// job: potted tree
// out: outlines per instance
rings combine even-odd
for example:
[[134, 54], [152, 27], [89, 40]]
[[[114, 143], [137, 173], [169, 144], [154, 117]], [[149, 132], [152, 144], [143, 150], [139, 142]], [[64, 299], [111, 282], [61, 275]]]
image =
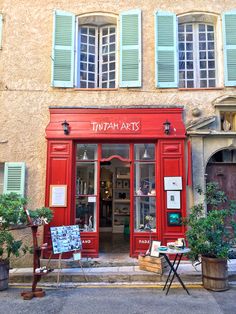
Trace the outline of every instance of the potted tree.
[[[207, 183], [205, 193], [199, 186], [197, 189], [198, 193], [204, 195], [204, 202], [193, 206], [190, 211], [189, 215], [183, 223], [189, 227], [186, 233], [188, 244], [191, 249], [190, 258], [194, 260], [199, 260], [201, 257], [202, 267], [202, 272], [203, 286], [207, 289], [215, 291], [223, 291], [228, 289], [228, 276], [227, 261], [230, 249], [235, 242], [236, 230], [236, 218], [235, 214], [236, 210], [236, 202], [228, 200], [224, 192], [219, 189], [217, 183], [210, 182]], [[206, 205], [209, 211], [206, 214]]]
[[[28, 223], [27, 216], [25, 212], [24, 207], [27, 203], [26, 199], [21, 197], [13, 192], [9, 194], [4, 194], [0, 195], [0, 290], [8, 289], [9, 264], [11, 256], [16, 256], [17, 258], [20, 254], [24, 254], [29, 251], [29, 246], [23, 245], [22, 240], [16, 239], [14, 234], [14, 230], [27, 227]], [[52, 211], [48, 208], [43, 207], [37, 209], [34, 211], [32, 210], [28, 211], [33, 223], [37, 224], [41, 224], [49, 222], [52, 218]]]

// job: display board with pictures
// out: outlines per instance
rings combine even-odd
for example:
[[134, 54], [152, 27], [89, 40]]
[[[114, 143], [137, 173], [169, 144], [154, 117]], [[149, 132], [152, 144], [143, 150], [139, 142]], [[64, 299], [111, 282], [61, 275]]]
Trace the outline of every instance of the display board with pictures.
[[66, 226], [50, 227], [52, 241], [53, 251], [54, 254], [59, 254], [72, 251], [81, 251], [82, 249], [82, 244], [79, 227], [78, 225], [69, 225], [71, 226]]

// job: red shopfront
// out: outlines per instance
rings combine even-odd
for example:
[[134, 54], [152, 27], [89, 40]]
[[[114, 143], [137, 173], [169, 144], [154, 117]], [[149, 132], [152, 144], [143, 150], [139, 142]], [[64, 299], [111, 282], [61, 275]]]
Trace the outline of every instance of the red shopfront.
[[[134, 257], [147, 250], [150, 240], [160, 240], [163, 244], [184, 237], [185, 230], [180, 222], [182, 217], [186, 216], [186, 176], [185, 153], [185, 127], [182, 119], [183, 109], [179, 107], [171, 108], [158, 108], [106, 109], [50, 108], [50, 122], [46, 130], [46, 137], [48, 141], [46, 192], [46, 206], [50, 204], [52, 187], [65, 187], [66, 199], [64, 204], [53, 208], [54, 212], [53, 226], [79, 224], [81, 232], [83, 247], [82, 256], [95, 257], [99, 256], [99, 239], [105, 229], [114, 234], [126, 232], [129, 238], [130, 246], [129, 254]], [[50, 236], [49, 229], [45, 229], [45, 241], [50, 243]]]

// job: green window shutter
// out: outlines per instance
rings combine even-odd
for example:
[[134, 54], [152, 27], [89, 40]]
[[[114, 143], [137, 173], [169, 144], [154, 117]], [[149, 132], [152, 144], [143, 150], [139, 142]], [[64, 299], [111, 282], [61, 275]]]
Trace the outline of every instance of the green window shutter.
[[225, 82], [225, 86], [236, 86], [236, 10], [232, 10], [234, 11], [227, 12], [223, 14], [223, 25], [224, 45], [224, 68]]
[[2, 31], [3, 21], [2, 14], [0, 14], [0, 50], [2, 47]]
[[24, 196], [25, 188], [25, 163], [23, 162], [16, 162], [18, 163], [8, 162], [10, 163], [5, 163], [4, 174], [4, 184], [3, 193], [9, 193], [13, 192], [18, 194], [22, 196]]
[[75, 15], [70, 13], [59, 11], [55, 11], [54, 16], [53, 42], [52, 61], [52, 86], [59, 87], [73, 87], [74, 79], [74, 57], [75, 35]]
[[172, 13], [157, 11], [155, 17], [155, 45], [156, 53], [155, 51], [156, 65], [156, 87], [163, 88], [174, 88], [178, 87], [178, 66], [177, 43], [177, 24], [176, 15]]
[[141, 10], [131, 10], [126, 12], [122, 12], [120, 18], [120, 87], [141, 87]]

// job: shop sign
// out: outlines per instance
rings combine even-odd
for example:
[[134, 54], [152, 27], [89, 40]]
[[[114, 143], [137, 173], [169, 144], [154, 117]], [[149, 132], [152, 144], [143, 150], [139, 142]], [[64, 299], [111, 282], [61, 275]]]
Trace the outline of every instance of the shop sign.
[[97, 133], [140, 133], [141, 129], [141, 121], [139, 120], [123, 120], [111, 121], [97, 120], [95, 121], [91, 121], [90, 123], [92, 132]]

